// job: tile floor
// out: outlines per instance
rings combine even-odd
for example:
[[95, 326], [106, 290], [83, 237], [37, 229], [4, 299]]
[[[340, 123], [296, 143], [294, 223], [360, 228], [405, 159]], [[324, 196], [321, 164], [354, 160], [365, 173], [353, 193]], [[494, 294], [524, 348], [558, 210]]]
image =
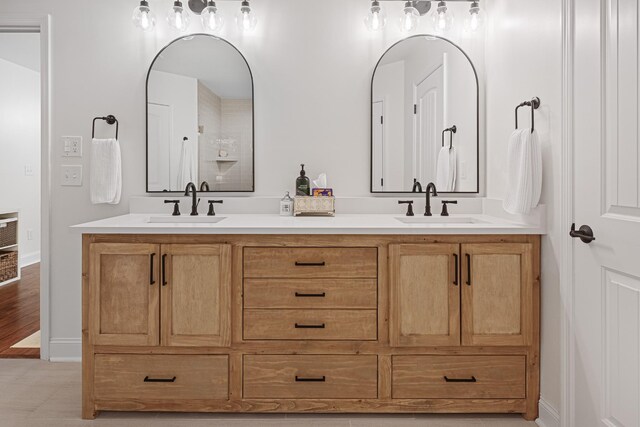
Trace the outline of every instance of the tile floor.
[[238, 414], [234, 415], [198, 414], [173, 414], [103, 413], [94, 421], [80, 420], [81, 384], [80, 363], [48, 363], [37, 360], [0, 360], [0, 427], [74, 427], [78, 426], [139, 427], [228, 427], [292, 427], [296, 426], [313, 427], [405, 427], [413, 426], [428, 427], [515, 427], [536, 426], [534, 422], [527, 422], [519, 416], [445, 416], [441, 415], [425, 416], [402, 415], [396, 416], [346, 415], [260, 415]]

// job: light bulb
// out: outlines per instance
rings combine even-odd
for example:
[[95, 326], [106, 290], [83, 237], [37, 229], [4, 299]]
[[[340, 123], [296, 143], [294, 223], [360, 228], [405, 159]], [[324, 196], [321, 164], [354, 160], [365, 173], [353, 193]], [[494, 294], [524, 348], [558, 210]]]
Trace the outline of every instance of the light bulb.
[[413, 1], [407, 1], [404, 8], [403, 15], [401, 19], [401, 30], [404, 32], [409, 32], [413, 30], [417, 27], [420, 16], [419, 12], [413, 5]]
[[218, 11], [215, 3], [213, 0], [209, 0], [206, 7], [202, 10], [201, 15], [202, 24], [204, 29], [214, 32], [221, 30], [224, 24], [224, 20]]
[[445, 33], [450, 30], [453, 25], [453, 12], [447, 7], [447, 3], [443, 1], [438, 3], [438, 7], [433, 11], [431, 18], [433, 21], [433, 27], [436, 33], [440, 34]]
[[236, 23], [239, 29], [244, 32], [249, 32], [253, 30], [257, 24], [257, 19], [254, 13], [251, 8], [248, 0], [242, 0], [241, 8], [239, 12], [236, 16]]
[[167, 21], [170, 27], [178, 31], [186, 31], [189, 25], [190, 17], [187, 11], [183, 7], [181, 1], [175, 1], [173, 7], [169, 11], [167, 18]]
[[387, 19], [385, 11], [381, 8], [378, 0], [373, 0], [372, 4], [369, 12], [365, 18], [364, 22], [366, 27], [370, 31], [378, 31], [383, 29], [386, 24]]
[[484, 11], [480, 7], [478, 1], [473, 1], [469, 11], [469, 16], [465, 20], [464, 26], [466, 31], [472, 32], [476, 32], [482, 28], [484, 23]]
[[147, 0], [142, 0], [139, 6], [134, 9], [132, 17], [133, 22], [136, 27], [146, 32], [152, 30], [155, 26], [156, 20], [155, 15], [150, 8]]

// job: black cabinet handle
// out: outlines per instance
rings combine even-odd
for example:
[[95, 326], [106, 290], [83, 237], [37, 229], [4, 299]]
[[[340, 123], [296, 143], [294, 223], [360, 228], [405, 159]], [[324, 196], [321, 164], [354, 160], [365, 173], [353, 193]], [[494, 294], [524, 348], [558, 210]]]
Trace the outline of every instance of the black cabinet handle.
[[307, 324], [303, 324], [295, 323], [295, 328], [300, 329], [325, 329], [325, 325], [324, 323], [320, 324], [314, 324], [316, 325], [310, 324], [312, 325]]
[[163, 254], [162, 257], [162, 268], [161, 266], [162, 272], [162, 286], [166, 286], [167, 285], [166, 272], [166, 262], [167, 254]]
[[156, 255], [157, 254], [153, 253], [150, 256], [150, 285], [154, 285], [156, 283], [154, 275], [154, 259]]
[[466, 284], [469, 286], [471, 286], [471, 257], [469, 254], [465, 254], [466, 258], [467, 268], [467, 279]]
[[295, 292], [295, 297], [301, 297], [299, 298], [306, 297], [315, 297], [322, 298], [326, 296], [326, 294], [325, 292], [319, 293], [305, 293]]
[[296, 261], [295, 264], [295, 266], [324, 266], [327, 264], [323, 261], [324, 262], [300, 262]]
[[476, 376], [472, 376], [471, 378], [459, 378], [461, 379], [455, 378], [449, 378], [445, 375], [444, 378], [446, 382], [455, 383], [476, 383], [477, 381], [475, 377]]
[[325, 376], [319, 377], [300, 377], [296, 375], [295, 377], [295, 381], [298, 382], [324, 382], [326, 381], [326, 377]]
[[147, 375], [144, 379], [144, 382], [151, 383], [172, 383], [176, 381], [176, 377], [175, 376], [171, 378], [151, 378]]
[[459, 285], [459, 263], [458, 254], [453, 254], [454, 260], [454, 266], [455, 270], [454, 277], [454, 285], [457, 286]]

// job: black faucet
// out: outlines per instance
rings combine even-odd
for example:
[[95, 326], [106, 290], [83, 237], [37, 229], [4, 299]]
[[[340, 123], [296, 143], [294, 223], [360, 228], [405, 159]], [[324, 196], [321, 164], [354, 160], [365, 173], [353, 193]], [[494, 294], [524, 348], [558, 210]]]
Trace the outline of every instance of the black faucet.
[[418, 194], [422, 192], [422, 187], [421, 183], [414, 178], [413, 189], [412, 187], [412, 192], [415, 193], [417, 189]]
[[189, 182], [186, 187], [185, 192], [185, 196], [189, 196], [190, 191], [191, 191], [192, 197], [192, 210], [190, 215], [193, 216], [198, 216], [198, 207], [200, 200], [201, 199], [197, 199], [197, 190], [195, 185], [193, 182]]
[[431, 181], [426, 187], [426, 201], [425, 212], [424, 216], [432, 216], [431, 207], [431, 196], [437, 197], [438, 195], [435, 184]]
[[445, 200], [443, 201], [442, 202], [442, 209], [441, 216], [447, 217], [448, 215], [449, 217], [448, 206], [449, 204], [453, 204], [457, 205], [458, 203], [458, 201]]
[[222, 204], [224, 203], [223, 200], [208, 200], [209, 205], [208, 216], [215, 216], [216, 214], [214, 208], [214, 204]]
[[203, 181], [200, 186], [200, 192], [210, 192], [210, 188], [208, 183], [209, 182]]

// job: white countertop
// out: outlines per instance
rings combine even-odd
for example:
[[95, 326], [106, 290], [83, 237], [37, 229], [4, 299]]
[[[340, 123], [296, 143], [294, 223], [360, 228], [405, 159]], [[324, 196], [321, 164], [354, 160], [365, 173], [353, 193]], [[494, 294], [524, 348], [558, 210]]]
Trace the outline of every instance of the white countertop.
[[[545, 234], [543, 226], [517, 223], [503, 218], [480, 214], [467, 214], [451, 215], [451, 219], [470, 218], [478, 223], [451, 223], [407, 224], [398, 220], [403, 215], [383, 214], [338, 214], [334, 217], [283, 217], [273, 214], [222, 214], [218, 216], [225, 219], [217, 223], [149, 223], [149, 217], [171, 217], [166, 214], [147, 214], [124, 215], [73, 226], [72, 230], [84, 234], [349, 234], [370, 235], [383, 234], [414, 235], [418, 234], [433, 235], [456, 234], [474, 235], [491, 234]], [[437, 221], [437, 215], [431, 219]], [[417, 221], [421, 217], [416, 215]]]

